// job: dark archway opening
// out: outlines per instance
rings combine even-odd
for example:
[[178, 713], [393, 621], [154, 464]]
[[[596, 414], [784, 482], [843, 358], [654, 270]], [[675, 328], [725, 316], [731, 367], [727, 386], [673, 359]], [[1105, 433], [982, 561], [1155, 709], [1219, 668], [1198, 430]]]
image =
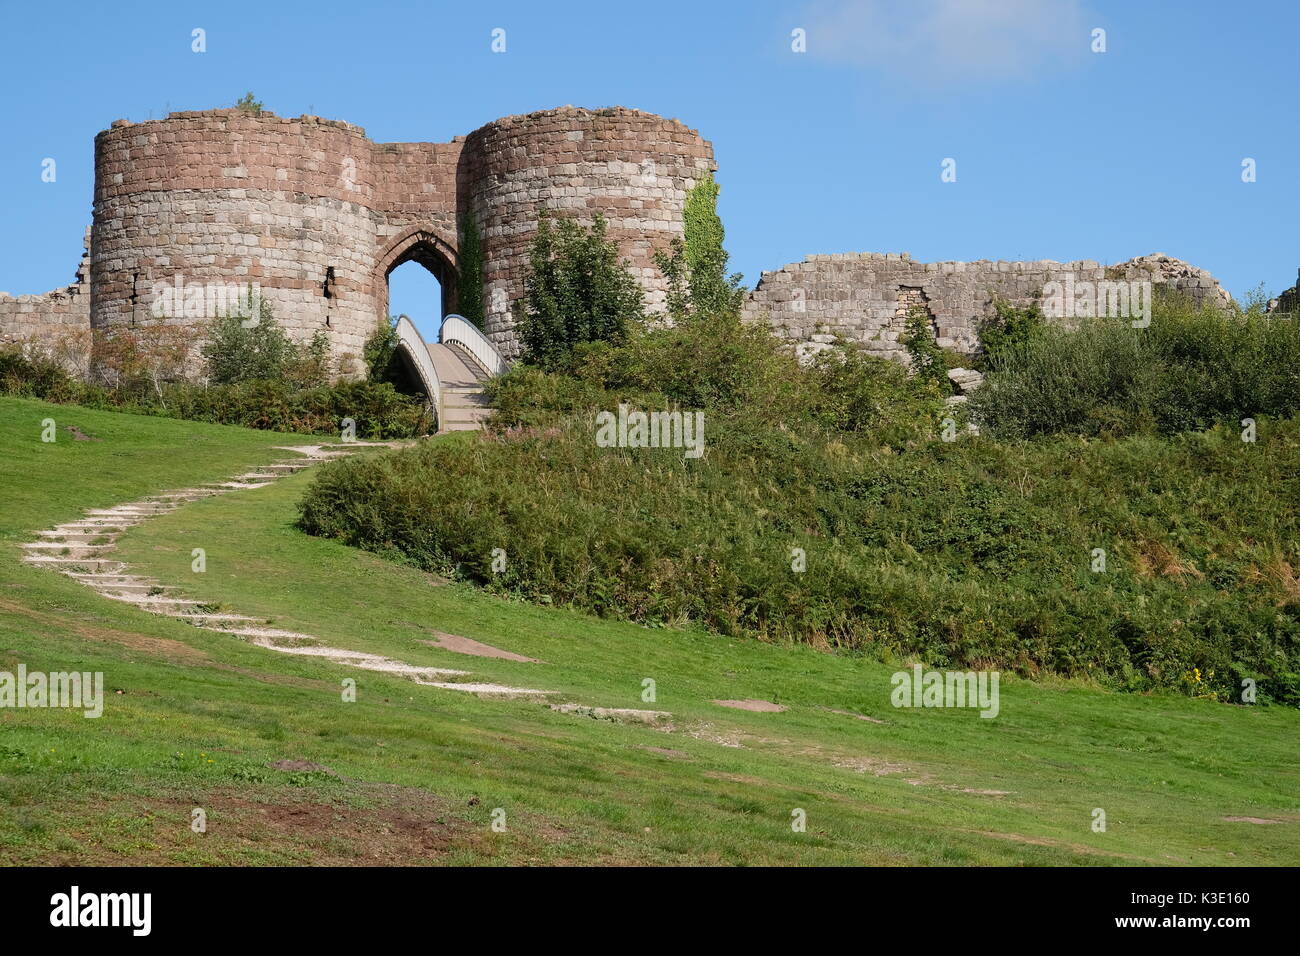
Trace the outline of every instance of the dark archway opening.
[[396, 390], [405, 395], [423, 397], [426, 401], [430, 399], [418, 373], [409, 356], [403, 348], [396, 348], [383, 375], [383, 380], [392, 384]]

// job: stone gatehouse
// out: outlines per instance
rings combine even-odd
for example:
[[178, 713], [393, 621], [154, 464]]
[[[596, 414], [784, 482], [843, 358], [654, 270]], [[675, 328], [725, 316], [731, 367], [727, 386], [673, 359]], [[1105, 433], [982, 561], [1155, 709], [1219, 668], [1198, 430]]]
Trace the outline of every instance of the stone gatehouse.
[[459, 224], [471, 216], [481, 238], [486, 333], [505, 356], [517, 353], [510, 306], [520, 297], [528, 246], [543, 208], [589, 220], [599, 213], [645, 291], [649, 309], [662, 309], [665, 287], [652, 256], [683, 232], [682, 209], [688, 190], [715, 169], [711, 145], [678, 121], [626, 108], [592, 110], [566, 107], [500, 119], [446, 143], [374, 143], [359, 126], [312, 116], [289, 118], [237, 109], [171, 113], [164, 119], [135, 123], [120, 119], [96, 137], [94, 203], [87, 255], [73, 287], [40, 296], [0, 296], [0, 340], [38, 339], [77, 327], [101, 336], [115, 327], [153, 321], [152, 302], [160, 285], [256, 285], [286, 329], [299, 338], [327, 330], [335, 356], [358, 355], [369, 334], [388, 313], [388, 273], [407, 260], [425, 265], [441, 283], [444, 314], [455, 311], [463, 277]]

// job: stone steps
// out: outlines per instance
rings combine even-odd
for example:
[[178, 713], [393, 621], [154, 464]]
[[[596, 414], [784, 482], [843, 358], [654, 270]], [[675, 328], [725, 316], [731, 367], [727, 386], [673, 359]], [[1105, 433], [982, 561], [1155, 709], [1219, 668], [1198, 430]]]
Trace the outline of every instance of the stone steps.
[[479, 429], [492, 412], [482, 389], [488, 374], [468, 352], [457, 345], [437, 343], [426, 346], [437, 373], [440, 385], [441, 398], [438, 410], [438, 432], [443, 433]]
[[[375, 654], [325, 646], [315, 635], [268, 626], [265, 619], [231, 612], [210, 610], [211, 604], [181, 594], [181, 587], [161, 584], [151, 578], [131, 574], [125, 562], [104, 557], [113, 551], [121, 531], [152, 517], [172, 513], [183, 503], [241, 490], [259, 488], [318, 463], [344, 457], [364, 447], [402, 447], [398, 442], [352, 442], [302, 446], [283, 446], [279, 449], [300, 454], [302, 458], [277, 462], [198, 488], [159, 493], [144, 500], [105, 509], [88, 509], [82, 518], [38, 533], [39, 540], [22, 544], [25, 562], [55, 570], [92, 589], [102, 598], [128, 604], [145, 612], [179, 620], [214, 633], [227, 635], [275, 652], [320, 658], [351, 667], [401, 676], [423, 685], [472, 693], [487, 697], [539, 697], [550, 692], [488, 683], [458, 682], [450, 679], [473, 676], [468, 671], [412, 664]], [[455, 391], [456, 409], [468, 413], [463, 421], [449, 423], [448, 431], [478, 427], [476, 414], [488, 411], [474, 399], [475, 389], [467, 387]], [[84, 542], [106, 537], [111, 543], [92, 545]]]

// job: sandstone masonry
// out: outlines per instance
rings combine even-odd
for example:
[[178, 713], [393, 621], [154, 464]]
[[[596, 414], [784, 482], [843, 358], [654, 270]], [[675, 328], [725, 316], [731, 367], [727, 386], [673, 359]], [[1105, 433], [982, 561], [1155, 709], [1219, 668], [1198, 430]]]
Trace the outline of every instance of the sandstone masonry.
[[[666, 285], [652, 263], [654, 252], [683, 234], [682, 211], [687, 191], [715, 168], [711, 145], [678, 121], [623, 107], [599, 110], [564, 108], [503, 118], [447, 143], [373, 143], [359, 126], [312, 116], [293, 119], [235, 109], [172, 113], [166, 119], [137, 123], [119, 120], [96, 137], [94, 206], [89, 253], [75, 287], [41, 296], [0, 297], [0, 335], [7, 340], [50, 338], [61, 325], [109, 336], [115, 328], [154, 322], [155, 289], [162, 283], [256, 286], [283, 325], [298, 339], [326, 330], [336, 358], [359, 355], [368, 336], [388, 314], [388, 273], [406, 261], [419, 261], [435, 274], [443, 287], [443, 313], [456, 310], [461, 282], [458, 224], [465, 214], [474, 217], [482, 239], [486, 332], [507, 357], [517, 353], [512, 306], [521, 297], [528, 246], [544, 208], [588, 222], [601, 213], [653, 309], [662, 308]], [[198, 325], [206, 319], [169, 314], [166, 322]]]
[[1144, 280], [1180, 289], [1198, 302], [1229, 303], [1229, 296], [1209, 273], [1159, 253], [1108, 267], [1090, 260], [1061, 263], [1049, 260], [915, 263], [907, 253], [847, 253], [809, 256], [803, 261], [763, 275], [744, 303], [744, 316], [750, 322], [769, 322], [777, 335], [794, 344], [801, 355], [809, 355], [839, 340], [860, 344], [883, 357], [902, 359], [907, 355], [901, 341], [910, 309], [919, 308], [928, 315], [940, 346], [971, 354], [977, 346], [979, 324], [993, 313], [997, 298], [1023, 308], [1040, 296], [1049, 281], [1062, 282], [1068, 274], [1076, 281]]
[[[666, 289], [653, 255], [684, 234], [683, 209], [688, 190], [716, 169], [710, 143], [676, 120], [626, 108], [591, 110], [568, 107], [502, 118], [446, 143], [374, 143], [359, 126], [313, 116], [287, 118], [235, 109], [171, 113], [167, 118], [134, 124], [120, 119], [96, 137], [93, 221], [75, 284], [40, 296], [0, 296], [0, 341], [62, 343], [74, 366], [87, 365], [91, 340], [111, 336], [116, 329], [157, 322], [154, 306], [161, 285], [255, 286], [293, 336], [302, 340], [323, 329], [344, 372], [361, 370], [357, 359], [369, 334], [388, 316], [388, 274], [407, 260], [422, 263], [440, 279], [444, 313], [455, 311], [464, 282], [458, 224], [472, 217], [482, 239], [486, 332], [506, 357], [518, 355], [513, 312], [521, 296], [529, 246], [543, 209], [586, 222], [601, 214], [654, 312], [664, 309]], [[1106, 267], [1096, 262], [913, 262], [906, 253], [817, 255], [764, 275], [743, 306], [747, 320], [767, 323], [806, 355], [842, 337], [888, 357], [903, 357], [900, 335], [913, 308], [928, 315], [941, 345], [969, 352], [977, 345], [977, 328], [997, 297], [1022, 306], [1069, 273], [1077, 280], [1145, 278], [1181, 289], [1200, 301], [1229, 301], [1212, 275], [1160, 254]], [[199, 327], [211, 318], [173, 308], [161, 321]]]

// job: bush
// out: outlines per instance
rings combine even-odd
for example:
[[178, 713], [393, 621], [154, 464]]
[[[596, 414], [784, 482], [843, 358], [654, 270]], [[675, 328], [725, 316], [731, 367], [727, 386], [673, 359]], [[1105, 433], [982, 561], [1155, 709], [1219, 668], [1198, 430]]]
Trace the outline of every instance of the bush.
[[1038, 302], [1024, 308], [1018, 308], [1003, 300], [995, 300], [994, 305], [995, 315], [984, 322], [979, 329], [979, 347], [975, 364], [982, 370], [996, 362], [1011, 349], [1022, 348], [1043, 333], [1047, 326]]
[[[465, 441], [428, 443], [393, 455], [331, 463], [320, 471], [300, 507], [303, 529], [513, 595], [649, 624], [699, 625], [715, 632], [889, 656], [918, 656], [933, 666], [1084, 676], [1128, 691], [1161, 688], [1236, 700], [1244, 677], [1258, 681], [1262, 699], [1300, 705], [1300, 488], [1300, 422], [1261, 418], [1258, 445], [1244, 452], [1236, 426], [1158, 436], [1154, 416], [1141, 428], [1121, 384], [1144, 394], [1151, 363], [1133, 335], [1115, 336], [1060, 360], [1075, 372], [1035, 399], [1066, 404], [1035, 415], [1088, 416], [1107, 431], [1136, 433], [1113, 441], [1063, 433], [1030, 441], [939, 440], [946, 384], [845, 346], [827, 349], [802, 368], [766, 329], [721, 318], [631, 333], [622, 341], [578, 344], [558, 369], [518, 366], [489, 386], [496, 413], [488, 430]], [[1283, 332], [1218, 325], [1213, 347], [1196, 317], [1165, 318], [1153, 337], [1164, 355], [1209, 362], [1210, 347], [1235, 355], [1214, 373], [1281, 402], [1276, 371], [1261, 354], [1290, 355]], [[705, 455], [694, 460], [671, 448], [599, 448], [593, 415], [624, 402], [644, 410], [681, 408], [705, 411]], [[1008, 341], [990, 381], [1019, 369], [1025, 353], [1047, 360], [1043, 343], [1067, 333], [1046, 329]], [[491, 555], [502, 546], [511, 554], [506, 573], [492, 573]], [[1157, 394], [1195, 405], [1195, 389], [1179, 394], [1166, 382]], [[1075, 403], [1069, 389], [1096, 381]], [[1096, 548], [1105, 553], [1105, 571], [1094, 569]]]
[[398, 318], [390, 315], [387, 322], [377, 327], [363, 346], [363, 358], [366, 370], [367, 381], [374, 382], [390, 381], [389, 376], [393, 360], [398, 344], [398, 335], [396, 330]]
[[1062, 433], [1118, 436], [1154, 431], [1169, 435], [1223, 423], [1240, 427], [1242, 418], [1294, 415], [1300, 405], [1300, 327], [1294, 319], [1197, 308], [1179, 298], [1157, 297], [1150, 327], [1134, 329], [1127, 321], [1110, 319], [1082, 320], [1076, 329], [1049, 327], [1004, 345], [989, 359], [987, 380], [971, 401], [975, 419], [999, 437], [1013, 438]]
[[164, 385], [184, 381], [191, 365], [198, 336], [195, 328], [158, 321], [114, 329], [111, 334], [95, 339], [92, 349], [93, 380], [110, 386], [129, 400], [165, 403]]
[[235, 102], [234, 107], [254, 115], [259, 115], [265, 110], [262, 101], [255, 99], [254, 95], [252, 91], [248, 91], [245, 95]]
[[[1295, 676], [1300, 670], [1300, 519], [1292, 505], [1300, 472], [1300, 424], [1280, 421], [1266, 427], [1268, 454], [1244, 455], [1235, 431], [1219, 430], [1172, 440], [1138, 437], [1105, 444], [1072, 437], [1006, 446], [982, 440], [884, 445], [876, 428], [834, 435], [788, 428], [757, 415], [720, 411], [707, 417], [707, 455], [692, 461], [673, 450], [598, 448], [590, 414], [565, 415], [456, 442], [428, 443], [390, 455], [332, 463], [321, 470], [301, 504], [302, 528], [528, 599], [646, 623], [697, 624], [719, 633], [886, 655], [918, 655], [934, 667], [978, 667], [1084, 676], [1123, 689], [1187, 689], [1197, 673], [1195, 692], [1236, 700], [1242, 677], [1255, 678], [1264, 698], [1300, 704]], [[554, 404], [593, 402], [590, 384], [560, 396], [553, 377], [533, 369], [513, 384], [540, 383]], [[490, 556], [499, 546], [509, 549], [507, 572], [493, 574]], [[1106, 573], [1091, 573], [1094, 547], [1107, 552]], [[806, 572], [793, 570], [798, 547], [806, 557]]]
[[[377, 440], [413, 437], [426, 434], [432, 426], [432, 415], [423, 405], [400, 394], [390, 384], [356, 382], [302, 389], [283, 381], [252, 380], [225, 386], [177, 386], [168, 391], [173, 408], [170, 417], [263, 429], [310, 434], [339, 435], [345, 417], [354, 420], [358, 439]], [[154, 414], [149, 406], [125, 409]]]
[[206, 386], [183, 382], [161, 383], [156, 391], [127, 388], [110, 388], [76, 381], [54, 360], [26, 356], [19, 348], [0, 349], [0, 392], [58, 403], [183, 419], [310, 434], [339, 435], [343, 417], [355, 420], [358, 437], [369, 439], [407, 438], [426, 434], [432, 426], [432, 416], [423, 403], [403, 396], [389, 384], [353, 383], [303, 388], [288, 380], [252, 380], [226, 385]]
[[570, 219], [555, 220], [544, 210], [533, 242], [525, 278], [524, 313], [517, 318], [517, 331], [526, 361], [545, 367], [556, 367], [564, 362], [577, 344], [594, 341], [618, 342], [643, 319], [643, 298], [640, 286], [620, 262], [616, 245], [606, 237], [607, 223], [599, 214], [589, 230]]
[[0, 390], [5, 394], [25, 397], [44, 398], [49, 395], [64, 394], [75, 387], [75, 383], [60, 363], [47, 356], [25, 354], [22, 348], [15, 345], [10, 345], [0, 349]]
[[885, 442], [901, 446], [932, 429], [938, 420], [942, 392], [923, 380], [909, 377], [903, 367], [854, 348], [827, 349], [805, 368], [764, 326], [742, 323], [737, 316], [722, 316], [677, 326], [634, 330], [623, 344], [585, 343], [572, 350], [560, 372], [519, 365], [488, 385], [488, 398], [496, 409], [494, 424], [498, 427], [546, 425], [561, 416], [611, 410], [621, 401], [645, 407], [674, 407], [757, 416], [773, 426], [803, 432], [836, 430], [873, 431]]
[[247, 381], [285, 379], [303, 388], [319, 386], [328, 380], [329, 339], [323, 330], [318, 330], [306, 344], [300, 345], [293, 342], [275, 319], [270, 302], [260, 301], [257, 321], [236, 311], [214, 319], [207, 328], [208, 340], [201, 349], [210, 383], [222, 385]]
[[953, 387], [947, 376], [948, 362], [946, 353], [938, 346], [930, 317], [924, 309], [914, 308], [908, 311], [905, 323], [905, 333], [901, 340], [909, 354], [911, 369], [918, 378], [935, 386], [947, 394], [951, 394]]

